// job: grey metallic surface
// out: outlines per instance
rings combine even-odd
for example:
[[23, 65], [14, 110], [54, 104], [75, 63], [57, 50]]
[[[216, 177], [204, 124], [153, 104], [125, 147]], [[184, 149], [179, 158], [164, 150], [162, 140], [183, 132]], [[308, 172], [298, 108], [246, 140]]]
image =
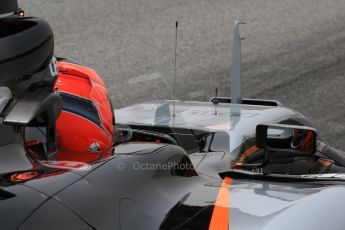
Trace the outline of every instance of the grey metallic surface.
[[219, 96], [228, 96], [228, 78], [230, 71], [233, 24], [238, 19], [247, 23], [241, 27], [241, 33], [247, 39], [242, 42], [243, 80], [243, 96], [249, 98], [254, 97], [279, 100], [284, 104], [306, 115], [316, 126], [321, 134], [330, 145], [342, 149], [345, 137], [345, 131], [343, 90], [345, 86], [343, 75], [345, 68], [344, 56], [345, 46], [344, 20], [345, 16], [345, 2], [341, 0], [252, 0], [248, 1], [230, 0], [191, 0], [187, 2], [178, 0], [149, 0], [145, 1], [129, 0], [125, 1], [111, 0], [94, 1], [90, 0], [62, 0], [56, 1], [34, 0], [27, 1], [21, 0], [20, 5], [28, 15], [33, 15], [47, 19], [54, 29], [55, 35], [56, 53], [80, 61], [100, 72], [110, 90], [115, 108], [151, 100], [172, 98], [175, 26], [175, 21], [179, 20], [179, 42], [177, 68], [177, 91], [178, 99], [199, 100], [207, 100], [215, 94], [215, 88], [219, 87]]
[[[126, 107], [122, 109], [115, 110], [115, 115], [117, 124], [137, 125], [151, 127], [153, 126], [160, 127], [178, 128], [203, 130], [209, 132], [227, 132], [229, 141], [222, 140], [222, 142], [227, 142], [229, 146], [228, 150], [224, 152], [206, 152], [191, 154], [190, 158], [198, 173], [215, 178], [219, 178], [218, 173], [226, 171], [231, 168], [231, 163], [238, 158], [240, 147], [248, 138], [254, 138], [257, 124], [276, 123], [290, 119], [299, 120], [303, 125], [308, 123], [302, 115], [293, 110], [280, 106], [275, 107], [269, 106], [241, 105], [221, 103], [216, 105], [210, 102], [184, 102], [178, 101], [175, 103], [176, 111], [176, 117], [171, 117], [173, 104], [175, 104], [171, 101], [159, 101], [157, 102], [149, 102]], [[160, 107], [171, 107], [164, 113], [160, 113]]]
[[6, 105], [8, 101], [12, 98], [11, 91], [6, 87], [0, 87], [0, 113], [2, 112]]
[[[256, 124], [270, 122], [277, 122], [285, 118], [294, 117], [303, 117], [302, 115], [290, 109], [283, 107], [260, 106], [248, 105], [232, 105], [224, 103], [215, 105], [210, 102], [190, 102], [176, 101], [176, 115], [173, 119], [172, 115], [173, 101], [155, 101], [135, 105], [116, 110], [115, 111], [116, 122], [119, 124], [128, 124], [154, 126], [162, 127], [181, 128], [207, 130], [222, 130], [226, 131], [238, 129], [245, 134], [252, 135], [255, 130]], [[165, 106], [171, 107], [164, 113], [160, 113], [160, 107]]]
[[[13, 190], [18, 197], [7, 199], [13, 203], [0, 202], [0, 205], [5, 205], [0, 211], [7, 210], [8, 205], [13, 208], [27, 205], [16, 219], [11, 220], [12, 225], [24, 222], [21, 229], [41, 228], [46, 229], [48, 225], [53, 229], [69, 228], [78, 229], [117, 229], [126, 230], [138, 228], [145, 230], [160, 229], [208, 229], [215, 202], [224, 197], [218, 197], [222, 181], [217, 173], [228, 170], [233, 156], [238, 149], [227, 152], [215, 152], [199, 153], [202, 159], [196, 169], [200, 175], [179, 175], [174, 168], [162, 167], [171, 163], [178, 165], [188, 156], [180, 147], [166, 144], [138, 143], [132, 144], [133, 151], [129, 151], [132, 146], [128, 143], [116, 147], [115, 156], [105, 161], [92, 165], [90, 170], [65, 172], [35, 179], [25, 183], [27, 187], [11, 186], [5, 189], [9, 191]], [[229, 204], [230, 229], [253, 229], [271, 230], [288, 226], [296, 229], [311, 230], [317, 227], [329, 226], [329, 229], [341, 229], [344, 223], [342, 218], [333, 219], [331, 224], [325, 224], [323, 217], [332, 218], [339, 215], [345, 204], [345, 191], [344, 182], [296, 183], [263, 182], [259, 180], [241, 180], [234, 178], [228, 192]], [[219, 116], [213, 117], [214, 104], [209, 103], [181, 102], [176, 104], [177, 120], [184, 121], [180, 125], [187, 129], [198, 124], [205, 124], [215, 126], [220, 123], [222, 129], [226, 135], [230, 134], [232, 142], [237, 146], [247, 138], [254, 135], [256, 124], [264, 122], [278, 122], [285, 119], [305, 119], [301, 115], [285, 107], [272, 107], [240, 105], [225, 106], [219, 105]], [[31, 195], [27, 192], [23, 194], [15, 188], [30, 188], [36, 189], [35, 194], [40, 196], [39, 202], [32, 198], [23, 203], [16, 204]], [[146, 104], [145, 114], [148, 121], [152, 121], [156, 110], [148, 110], [146, 105], [157, 106], [153, 104]], [[224, 128], [223, 122], [229, 120], [230, 114], [234, 115], [227, 124], [229, 128]], [[9, 210], [9, 217], [14, 218], [14, 210]], [[41, 191], [49, 195], [50, 200], [42, 204], [48, 198]], [[143, 116], [137, 109], [136, 116]], [[134, 116], [127, 116], [135, 123]], [[324, 213], [330, 204], [332, 208]], [[190, 158], [198, 158], [197, 153]], [[39, 209], [34, 208], [42, 203]], [[155, 125], [149, 122], [145, 125]], [[213, 122], [207, 124], [208, 119]], [[168, 127], [172, 124], [166, 123]], [[127, 112], [132, 110], [127, 108]]]
[[[220, 131], [229, 132], [230, 138], [230, 153], [235, 149], [247, 138], [255, 135], [256, 124], [275, 123], [292, 118], [305, 120], [304, 116], [297, 112], [281, 106], [275, 107], [265, 106], [243, 105], [227, 104], [223, 103], [216, 105], [209, 102], [185, 102], [177, 101], [175, 105], [176, 109], [176, 116], [172, 118], [171, 113], [173, 105], [173, 101], [160, 101], [156, 102], [150, 102], [131, 106], [116, 110], [115, 111], [116, 122], [119, 124], [127, 124], [151, 126], [176, 128], [195, 129], [209, 131]], [[168, 106], [171, 108], [164, 114], [158, 112], [161, 106]]]
[[71, 226], [73, 226], [73, 230], [90, 230], [92, 229], [88, 224], [84, 222], [75, 214], [69, 210], [60, 203], [53, 199], [51, 199], [45, 203], [37, 210], [33, 213], [31, 217], [24, 222], [18, 229], [23, 230], [28, 229], [43, 230], [47, 230], [47, 229], [51, 230], [72, 229]]
[[0, 174], [3, 174], [12, 172], [29, 170], [33, 167], [32, 166], [31, 162], [27, 159], [25, 150], [22, 145], [18, 144], [9, 144], [0, 147], [0, 152], [3, 154], [0, 154], [0, 159], [1, 165], [0, 170]]
[[241, 22], [237, 21], [236, 20], [234, 27], [233, 47], [232, 48], [232, 62], [230, 88], [229, 86], [231, 95], [230, 96], [232, 99], [232, 103], [237, 104], [241, 104], [243, 96], [242, 93], [242, 74], [241, 47], [241, 43], [240, 26]]
[[[105, 164], [68, 188], [56, 195], [57, 198], [69, 208], [80, 215], [80, 217], [88, 221], [94, 227], [98, 229], [118, 229], [122, 220], [120, 218], [123, 214], [120, 215], [123, 200], [128, 199], [136, 201], [144, 202], [144, 207], [148, 205], [150, 211], [155, 213], [160, 222], [154, 224], [160, 224], [164, 218], [164, 213], [167, 213], [172, 206], [177, 202], [177, 198], [184, 195], [189, 188], [189, 183], [193, 183], [193, 177], [179, 182], [178, 178], [172, 177], [169, 170], [136, 170], [135, 168], [138, 163], [143, 164], [148, 163], [161, 164], [165, 162], [174, 162], [175, 157], [177, 162], [184, 153], [180, 148], [173, 146], [168, 147], [152, 154], [141, 156], [122, 156], [109, 161]], [[161, 189], [169, 191], [170, 187], [170, 193], [175, 195], [170, 198], [168, 194], [164, 193]], [[157, 186], [158, 181], [166, 186]], [[101, 210], [99, 214], [95, 214], [94, 210]], [[185, 191], [180, 189], [186, 187]], [[153, 146], [147, 145], [150, 149]], [[128, 218], [126, 213], [124, 218]]]
[[19, 132], [13, 132], [13, 127], [11, 126], [5, 125], [3, 124], [1, 118], [0, 120], [0, 133], [7, 133], [7, 135], [3, 135], [0, 140], [0, 144], [1, 146], [9, 144], [17, 143], [20, 144], [22, 143], [21, 136]]
[[[14, 185], [16, 186], [4, 187], [0, 187], [0, 192], [1, 200], [0, 205], [1, 227], [3, 229], [9, 230], [16, 229], [32, 212], [35, 209], [42, 203], [47, 200], [47, 197], [36, 191], [30, 188], [20, 185]], [[4, 192], [12, 194], [10, 198], [7, 199], [3, 194]]]
[[302, 183], [296, 184], [292, 183], [256, 182], [243, 182], [234, 180], [229, 191], [230, 221], [230, 229], [238, 230], [242, 229], [253, 230], [295, 229], [300, 230], [325, 229], [340, 230], [344, 228], [345, 221], [340, 210], [343, 210], [345, 203], [345, 186], [336, 186], [330, 187], [319, 185]]
[[[93, 171], [69, 173], [68, 179], [54, 175], [54, 179], [42, 178], [24, 184], [40, 190], [28, 192], [29, 187], [10, 186], [5, 190], [12, 190], [17, 197], [2, 201], [0, 205], [4, 205], [0, 210], [8, 211], [4, 216], [15, 213], [14, 207], [25, 207], [18, 213], [21, 215], [9, 218], [11, 224], [21, 223], [25, 217], [34, 211], [24, 224], [23, 228], [41, 227], [45, 229], [52, 225], [52, 229], [70, 227], [69, 222], [76, 229], [94, 228], [99, 229], [134, 229], [140, 225], [140, 229], [170, 229], [169, 224], [162, 228], [170, 216], [173, 224], [178, 218], [179, 210], [186, 208], [182, 213], [186, 219], [182, 219], [179, 228], [190, 229], [186, 225], [196, 219], [203, 219], [203, 211], [214, 204], [220, 188], [217, 172], [229, 166], [234, 152], [246, 138], [253, 137], [256, 124], [264, 122], [277, 122], [281, 120], [294, 118], [304, 122], [304, 117], [294, 111], [281, 107], [274, 108], [251, 106], [230, 106], [224, 107], [228, 112], [222, 117], [199, 116], [198, 113], [213, 114], [215, 109], [213, 105], [203, 106], [195, 104], [194, 111], [183, 110], [177, 120], [179, 126], [209, 128], [209, 126], [225, 126], [231, 137], [229, 154], [218, 152], [207, 153], [198, 163], [199, 176], [187, 177], [172, 175], [171, 170], [134, 170], [135, 163], [151, 163], [161, 165], [168, 162], [178, 162], [186, 155], [181, 149], [173, 146], [147, 145], [148, 150], [142, 149], [145, 145], [133, 148], [139, 154], [129, 154], [128, 146], [118, 150], [117, 155], [106, 162], [101, 162], [91, 167]], [[344, 187], [342, 182], [319, 185], [308, 183], [281, 183], [234, 179], [229, 191], [230, 229], [303, 229], [309, 230], [317, 228], [342, 229], [345, 224], [341, 216], [344, 205]], [[159, 113], [163, 118], [151, 115], [144, 123], [153, 125], [158, 124], [171, 126], [171, 120], [164, 119], [164, 109]], [[181, 92], [197, 89], [200, 91], [188, 92], [187, 97], [201, 98], [208, 94], [208, 89], [200, 90], [196, 83], [194, 88], [186, 84]], [[133, 80], [123, 81], [118, 85], [130, 83], [136, 86], [150, 79], [160, 79], [160, 74], [141, 76]], [[207, 74], [198, 76], [200, 66], [206, 69], [205, 65], [199, 65], [198, 72], [184, 71], [194, 81], [207, 79]], [[34, 209], [46, 199], [39, 191], [44, 190], [51, 196], [61, 188], [66, 188], [36, 210]], [[191, 207], [199, 210], [191, 217], [186, 217]], [[286, 94], [281, 94], [280, 89], [284, 89], [284, 85], [272, 85], [279, 88], [279, 94], [291, 96], [288, 90]], [[146, 90], [140, 91], [132, 97], [145, 95]], [[201, 17], [212, 15], [208, 9]], [[214, 89], [211, 79], [206, 86]], [[44, 186], [55, 183], [49, 190]], [[192, 107], [192, 104], [185, 103], [184, 107]], [[333, 220], [331, 224], [324, 220]], [[257, 81], [254, 86], [261, 86]], [[127, 122], [138, 122], [134, 119]], [[163, 97], [165, 92], [158, 95]], [[142, 116], [138, 121], [143, 122]], [[227, 121], [231, 114], [232, 119]], [[207, 229], [207, 224], [202, 226]], [[160, 89], [166, 90], [166, 86]], [[177, 211], [173, 212], [174, 207]]]
[[71, 172], [62, 172], [62, 173], [54, 175], [55, 176], [49, 176], [41, 178], [38, 180], [32, 180], [28, 181], [25, 185], [41, 192], [47, 195], [48, 196], [53, 196], [58, 192], [62, 190], [67, 187], [81, 178], [82, 177]]

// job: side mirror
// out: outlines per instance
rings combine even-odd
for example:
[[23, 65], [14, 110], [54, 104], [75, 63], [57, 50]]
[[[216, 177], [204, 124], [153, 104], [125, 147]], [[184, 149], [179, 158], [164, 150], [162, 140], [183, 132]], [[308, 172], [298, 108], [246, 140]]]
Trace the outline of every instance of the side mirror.
[[6, 116], [3, 122], [5, 124], [15, 126], [21, 126], [46, 127], [46, 157], [47, 159], [53, 154], [57, 151], [56, 138], [56, 132], [55, 123], [63, 107], [63, 103], [62, 99], [60, 95], [49, 92], [44, 93], [44, 92], [39, 93], [34, 91], [29, 93], [24, 97], [19, 98]]
[[309, 155], [316, 153], [317, 134], [316, 130], [310, 127], [302, 126], [287, 125], [277, 124], [267, 125], [261, 124], [256, 127], [256, 144], [258, 148], [266, 150], [281, 151], [293, 154]]

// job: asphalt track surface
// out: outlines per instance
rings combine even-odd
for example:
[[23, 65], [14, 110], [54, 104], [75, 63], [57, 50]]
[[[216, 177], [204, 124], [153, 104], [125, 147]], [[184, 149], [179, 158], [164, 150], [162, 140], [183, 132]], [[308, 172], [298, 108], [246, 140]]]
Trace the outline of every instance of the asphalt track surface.
[[215, 88], [219, 88], [219, 96], [228, 96], [233, 23], [237, 20], [247, 22], [241, 28], [241, 34], [246, 38], [242, 44], [243, 76], [244, 97], [275, 99], [300, 112], [310, 119], [324, 139], [330, 144], [341, 149], [345, 150], [345, 57], [345, 1], [340, 0], [172, 0], [21, 0], [20, 3], [28, 15], [40, 16], [48, 20], [54, 29], [56, 42], [56, 55], [73, 58], [95, 69], [102, 75], [110, 90], [115, 108], [149, 100], [172, 99], [174, 55], [175, 21], [179, 21], [177, 73], [177, 98], [183, 100], [207, 100], [214, 95]]

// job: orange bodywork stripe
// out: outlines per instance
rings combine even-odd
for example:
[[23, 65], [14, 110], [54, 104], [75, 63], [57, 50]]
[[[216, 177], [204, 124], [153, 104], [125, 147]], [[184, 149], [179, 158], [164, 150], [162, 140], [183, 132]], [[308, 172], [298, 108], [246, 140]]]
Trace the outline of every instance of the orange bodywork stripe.
[[229, 193], [229, 189], [232, 182], [232, 178], [225, 178], [222, 184], [218, 194], [217, 198], [212, 215], [210, 224], [209, 229], [210, 230], [228, 230], [229, 228], [229, 200], [230, 202]]
[[249, 157], [249, 156], [258, 150], [259, 149], [255, 146], [257, 145], [254, 145], [252, 146], [245, 151], [242, 155], [239, 160], [241, 162], [243, 162], [245, 158]]
[[319, 159], [319, 162], [323, 167], [324, 168], [322, 173], [328, 172], [327, 171], [330, 167], [332, 164], [332, 162], [328, 160], [324, 159]]

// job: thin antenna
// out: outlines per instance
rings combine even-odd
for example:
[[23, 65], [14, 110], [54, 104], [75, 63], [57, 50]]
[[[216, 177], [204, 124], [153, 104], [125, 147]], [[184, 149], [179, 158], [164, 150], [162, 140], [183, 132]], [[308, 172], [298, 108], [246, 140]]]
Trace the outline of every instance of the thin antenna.
[[236, 104], [241, 104], [242, 102], [242, 87], [241, 66], [241, 42], [242, 38], [240, 36], [240, 29], [239, 31], [240, 24], [245, 24], [245, 23], [238, 21], [235, 22], [234, 35], [233, 44], [232, 57], [231, 78], [231, 85], [230, 89], [231, 93], [230, 99], [231, 97], [231, 103]]
[[213, 104], [215, 105], [219, 103], [218, 94], [218, 88], [216, 88], [215, 91], [215, 96], [212, 100]]
[[215, 106], [215, 111], [214, 115], [217, 116], [217, 107], [218, 103], [219, 103], [217, 98], [218, 96], [218, 88], [216, 88], [215, 91], [215, 97], [213, 101], [213, 103]]
[[174, 118], [176, 114], [175, 113], [176, 101], [175, 103], [176, 99], [176, 76], [177, 60], [177, 54], [178, 38], [178, 21], [176, 21], [176, 25], [175, 38], [175, 50], [174, 67], [174, 73], [173, 90], [173, 116]]

